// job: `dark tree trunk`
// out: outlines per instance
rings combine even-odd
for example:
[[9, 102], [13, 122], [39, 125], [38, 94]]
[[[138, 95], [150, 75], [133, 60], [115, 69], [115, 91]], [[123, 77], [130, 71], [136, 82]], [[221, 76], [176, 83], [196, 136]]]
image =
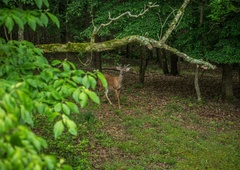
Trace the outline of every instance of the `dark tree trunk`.
[[178, 56], [174, 54], [171, 54], [171, 70], [170, 74], [174, 76], [175, 76], [179, 75], [178, 68]]
[[160, 68], [162, 68], [162, 58], [161, 55], [162, 57], [161, 53], [161, 49], [157, 48], [156, 47], [156, 52], [157, 60], [156, 61]]
[[[94, 68], [100, 70], [98, 71], [102, 71], [102, 61], [101, 52], [94, 52], [93, 57], [93, 64]], [[101, 40], [101, 38], [97, 36], [96, 37], [96, 42], [100, 42]]]
[[205, 0], [201, 0], [200, 14], [200, 25], [201, 27], [204, 21], [204, 10], [205, 4]]
[[[18, 30], [18, 40], [20, 41], [24, 40], [24, 30], [19, 27]], [[21, 3], [20, 2], [18, 7], [21, 9], [23, 9], [23, 4]]]
[[[145, 74], [147, 67], [150, 57], [152, 57], [153, 53], [152, 50], [147, 50], [149, 49], [143, 48], [141, 50], [141, 55], [140, 53], [141, 57], [140, 63], [139, 76], [139, 80], [141, 84], [144, 84], [145, 78]], [[144, 49], [147, 51], [143, 52]]]
[[168, 65], [167, 54], [165, 49], [161, 49], [161, 52], [162, 56], [161, 54], [162, 58], [162, 67], [164, 75], [168, 75], [169, 73]]
[[234, 100], [235, 98], [234, 94], [233, 93], [233, 73], [232, 75], [233, 68], [231, 64], [223, 64], [222, 67], [222, 99], [225, 100]]
[[194, 83], [197, 96], [198, 101], [201, 101], [201, 93], [199, 85], [199, 65], [197, 65], [196, 68], [195, 75], [195, 79]]

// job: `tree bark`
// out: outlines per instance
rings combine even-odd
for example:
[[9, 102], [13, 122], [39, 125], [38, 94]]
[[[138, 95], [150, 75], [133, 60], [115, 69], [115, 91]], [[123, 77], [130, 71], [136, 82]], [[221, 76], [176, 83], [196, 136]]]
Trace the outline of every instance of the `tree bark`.
[[[19, 27], [18, 30], [18, 40], [20, 41], [24, 40], [24, 30]], [[23, 9], [23, 4], [21, 3], [20, 2], [18, 8]]]
[[225, 100], [230, 101], [235, 99], [235, 97], [233, 93], [233, 74], [232, 76], [233, 66], [230, 64], [223, 64], [222, 67], [222, 99]]
[[205, 0], [201, 0], [200, 14], [200, 21], [199, 22], [201, 27], [204, 21], [204, 10], [205, 4]]
[[[101, 52], [94, 52], [93, 57], [93, 62], [94, 68], [100, 70], [98, 71], [102, 71], [102, 61]], [[96, 38], [97, 43], [98, 42], [102, 41], [101, 40], [101, 39], [98, 35]]]
[[194, 80], [195, 88], [196, 92], [198, 101], [201, 101], [201, 94], [199, 84], [199, 67], [197, 64], [195, 74], [195, 82]]
[[[139, 80], [141, 84], [144, 84], [145, 80], [145, 74], [148, 64], [150, 58], [153, 54], [152, 51], [145, 48], [142, 48], [141, 51], [141, 59], [140, 63], [139, 76]], [[144, 57], [145, 55], [146, 57], [146, 58]], [[143, 52], [144, 51], [146, 52]]]
[[171, 56], [171, 70], [170, 74], [174, 76], [175, 76], [179, 75], [178, 68], [178, 56], [174, 54], [171, 54], [170, 58]]
[[169, 74], [168, 63], [167, 54], [165, 49], [163, 49], [161, 50], [162, 54], [161, 57], [162, 55], [162, 67], [164, 75], [168, 75]]

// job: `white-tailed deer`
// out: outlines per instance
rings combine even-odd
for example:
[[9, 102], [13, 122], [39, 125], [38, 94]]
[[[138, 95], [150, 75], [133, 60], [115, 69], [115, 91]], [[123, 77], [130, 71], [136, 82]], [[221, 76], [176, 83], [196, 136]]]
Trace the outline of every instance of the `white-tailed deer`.
[[[128, 72], [130, 69], [127, 64], [126, 66], [122, 67], [121, 66], [117, 66], [116, 69], [120, 71], [120, 72], [119, 76], [113, 76], [108, 74], [104, 74], [106, 80], [108, 84], [108, 88], [106, 89], [105, 90], [105, 96], [109, 102], [111, 105], [112, 103], [110, 99], [109, 100], [108, 94], [109, 90], [114, 90], [118, 101], [118, 105], [119, 109], [121, 108], [120, 99], [120, 91], [122, 86], [123, 76], [124, 72]], [[99, 84], [100, 86], [99, 90], [102, 90], [103, 88], [101, 81]]]

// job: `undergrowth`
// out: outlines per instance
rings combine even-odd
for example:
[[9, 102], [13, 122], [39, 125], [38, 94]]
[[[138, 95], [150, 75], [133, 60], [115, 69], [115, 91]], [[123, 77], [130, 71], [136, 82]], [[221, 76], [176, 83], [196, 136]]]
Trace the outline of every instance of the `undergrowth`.
[[206, 103], [198, 103], [194, 100], [178, 98], [172, 98], [162, 106], [156, 107], [150, 111], [146, 108], [134, 107], [129, 106], [117, 111], [114, 107], [104, 108], [109, 105], [104, 103], [102, 107], [97, 107], [90, 104], [90, 109], [85, 110], [80, 114], [72, 115], [74, 120], [78, 123], [79, 128], [79, 132], [77, 136], [71, 136], [67, 133], [63, 135], [58, 140], [54, 140], [52, 130], [51, 124], [42, 121], [37, 121], [36, 130], [45, 138], [49, 144], [47, 152], [65, 160], [67, 164], [72, 165], [74, 169], [239, 169], [240, 148], [239, 141], [239, 135], [235, 126], [236, 122], [223, 119], [215, 119], [203, 117], [199, 113]]

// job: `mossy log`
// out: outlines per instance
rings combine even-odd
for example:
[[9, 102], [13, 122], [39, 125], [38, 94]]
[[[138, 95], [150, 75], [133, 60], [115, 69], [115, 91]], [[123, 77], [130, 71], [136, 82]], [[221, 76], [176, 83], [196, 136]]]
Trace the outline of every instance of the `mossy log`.
[[116, 39], [103, 42], [95, 43], [90, 42], [80, 43], [75, 43], [69, 42], [65, 44], [45, 44], [37, 45], [35, 46], [41, 49], [42, 49], [44, 53], [53, 53], [78, 52], [82, 53], [91, 52], [99, 52], [113, 50], [122, 46], [124, 46], [130, 43], [138, 43], [141, 45], [147, 46], [149, 48], [147, 49], [159, 48], [163, 48], [173, 53], [182, 58], [186, 61], [190, 63], [204, 66], [204, 68], [213, 69], [215, 69], [215, 66], [208, 62], [201, 60], [196, 59], [187, 55], [187, 54], [183, 53], [161, 41], [157, 41], [146, 37], [137, 35], [132, 35], [134, 36], [128, 36], [120, 39]]

